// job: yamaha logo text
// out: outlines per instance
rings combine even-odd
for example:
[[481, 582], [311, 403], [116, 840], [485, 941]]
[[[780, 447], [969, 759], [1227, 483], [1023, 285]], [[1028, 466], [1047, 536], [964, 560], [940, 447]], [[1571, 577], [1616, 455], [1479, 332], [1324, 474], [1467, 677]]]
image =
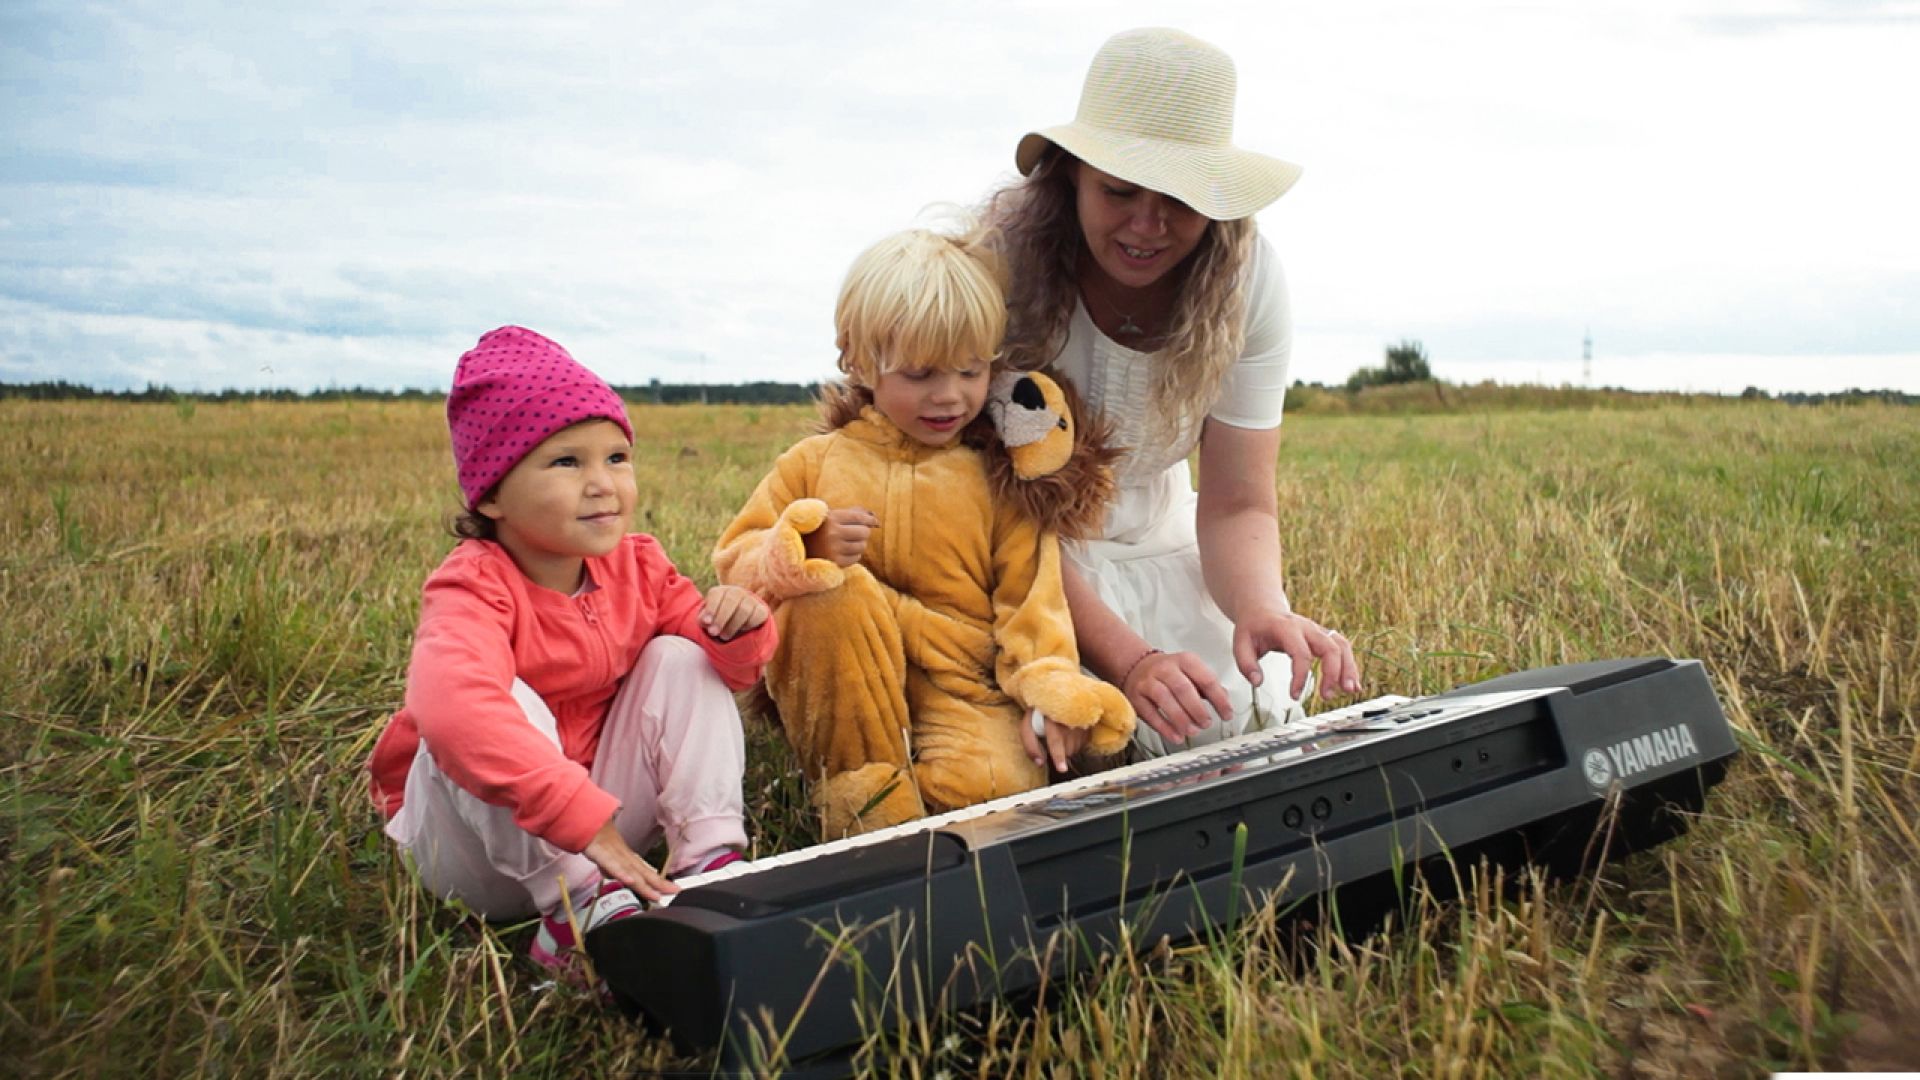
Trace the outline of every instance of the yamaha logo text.
[[1599, 750], [1588, 751], [1583, 761], [1585, 775], [1591, 785], [1602, 789], [1617, 778], [1623, 780], [1652, 768], [1697, 757], [1698, 748], [1690, 728], [1683, 723], [1618, 742]]

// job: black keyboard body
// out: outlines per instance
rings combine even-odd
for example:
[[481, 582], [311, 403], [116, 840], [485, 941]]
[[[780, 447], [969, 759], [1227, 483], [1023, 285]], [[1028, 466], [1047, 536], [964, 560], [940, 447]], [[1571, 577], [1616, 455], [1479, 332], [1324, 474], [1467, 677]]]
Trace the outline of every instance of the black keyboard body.
[[1269, 898], [1310, 911], [1331, 896], [1344, 928], [1360, 927], [1404, 898], [1409, 874], [1438, 859], [1482, 859], [1570, 874], [1678, 834], [1738, 749], [1701, 665], [1657, 658], [1598, 662], [1527, 671], [1377, 710], [1335, 730], [1297, 737], [1244, 739], [1169, 757], [1163, 772], [1049, 798], [961, 823], [686, 890], [669, 905], [589, 935], [588, 951], [623, 1007], [668, 1030], [689, 1053], [719, 1047], [721, 1069], [749, 1069], [774, 1055], [797, 1062], [859, 1042], [869, 1026], [1021, 992], [1102, 952], [1216, 932]]

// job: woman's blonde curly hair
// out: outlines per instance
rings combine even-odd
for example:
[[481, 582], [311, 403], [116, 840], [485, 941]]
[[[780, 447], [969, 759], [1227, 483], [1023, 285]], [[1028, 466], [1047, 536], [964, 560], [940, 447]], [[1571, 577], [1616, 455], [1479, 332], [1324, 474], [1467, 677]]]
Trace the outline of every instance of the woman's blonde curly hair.
[[[1074, 173], [1077, 158], [1053, 146], [1025, 179], [991, 194], [979, 214], [988, 243], [999, 252], [1009, 274], [1007, 335], [1001, 352], [1008, 366], [1028, 370], [1046, 367], [1059, 353], [1076, 300], [1082, 260], [1089, 257], [1077, 213]], [[1152, 392], [1157, 436], [1170, 440], [1213, 407], [1225, 373], [1244, 351], [1245, 293], [1241, 286], [1254, 249], [1256, 231], [1252, 218], [1211, 222], [1195, 251], [1173, 273], [1182, 275], [1181, 290], [1166, 334], [1156, 352], [1167, 362], [1159, 364]]]

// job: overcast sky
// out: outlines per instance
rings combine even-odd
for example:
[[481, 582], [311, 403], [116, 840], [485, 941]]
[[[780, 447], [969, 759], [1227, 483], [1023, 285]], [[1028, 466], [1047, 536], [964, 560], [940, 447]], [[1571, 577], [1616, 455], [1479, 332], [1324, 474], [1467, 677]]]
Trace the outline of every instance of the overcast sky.
[[939, 203], [970, 204], [1008, 176], [1021, 133], [1071, 119], [1087, 63], [1105, 36], [1138, 25], [1175, 25], [1228, 48], [1240, 71], [1237, 143], [1305, 165], [1302, 182], [1259, 217], [1293, 283], [1296, 378], [1338, 382], [1403, 337], [1422, 340], [1440, 377], [1582, 384], [1589, 333], [1592, 384], [1725, 391], [1890, 387], [1920, 393], [1919, 2], [1840, 0], [1731, 5], [1690, 0], [1453, 0], [1272, 0], [1246, 5], [1083, 3], [320, 4], [0, 0], [0, 382], [63, 378], [102, 387], [446, 386], [457, 355], [487, 328], [514, 321], [550, 334], [614, 383], [819, 379], [833, 373], [831, 308], [841, 273], [860, 248]]

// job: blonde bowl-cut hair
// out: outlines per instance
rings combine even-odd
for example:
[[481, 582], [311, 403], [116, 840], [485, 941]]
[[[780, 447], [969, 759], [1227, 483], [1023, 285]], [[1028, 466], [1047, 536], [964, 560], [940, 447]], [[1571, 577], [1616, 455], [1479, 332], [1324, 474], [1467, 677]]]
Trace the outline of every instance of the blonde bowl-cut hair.
[[[1078, 159], [1057, 147], [1050, 147], [1028, 176], [991, 194], [981, 211], [983, 238], [1003, 259], [1011, 281], [1007, 294], [1008, 326], [1002, 353], [1008, 366], [1025, 371], [1047, 367], [1060, 352], [1075, 305], [1083, 261], [1090, 257], [1078, 216], [1074, 177]], [[1179, 293], [1167, 330], [1155, 351], [1161, 356], [1152, 390], [1154, 432], [1170, 440], [1214, 407], [1223, 377], [1243, 353], [1245, 340], [1245, 292], [1241, 287], [1258, 235], [1252, 218], [1210, 222], [1196, 249], [1172, 272], [1181, 276]]]
[[853, 385], [872, 389], [882, 374], [899, 369], [948, 368], [991, 363], [1000, 350], [1008, 321], [1000, 260], [975, 229], [953, 236], [922, 228], [889, 235], [860, 254], [849, 268], [839, 293], [835, 314], [838, 366]]

